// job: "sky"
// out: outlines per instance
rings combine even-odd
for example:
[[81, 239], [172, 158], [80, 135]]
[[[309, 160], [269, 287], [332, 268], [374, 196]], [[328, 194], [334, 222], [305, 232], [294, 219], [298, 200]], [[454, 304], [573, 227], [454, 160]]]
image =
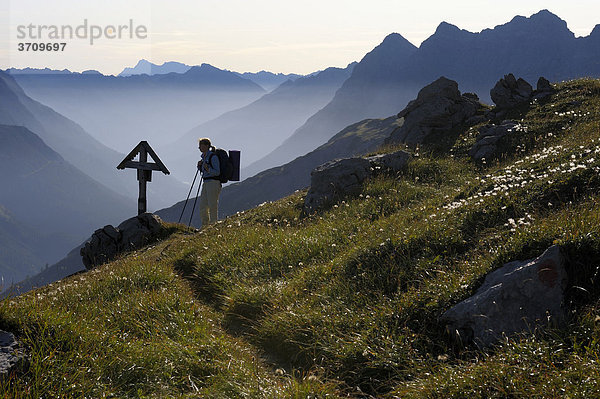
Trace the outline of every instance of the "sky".
[[600, 0], [504, 0], [421, 0], [417, 1], [383, 0], [304, 0], [300, 1], [272, 0], [175, 0], [169, 1], [147, 0], [0, 0], [0, 67], [68, 69], [72, 71], [97, 70], [105, 74], [116, 74], [144, 58], [158, 65], [170, 60], [193, 65], [208, 63], [219, 68], [243, 72], [267, 71], [306, 74], [332, 66], [341, 67], [360, 59], [392, 32], [398, 33], [417, 46], [434, 33], [437, 26], [444, 21], [469, 31], [476, 32], [509, 22], [516, 15], [529, 16], [545, 8], [566, 21], [569, 28], [576, 36], [587, 36], [600, 21]]

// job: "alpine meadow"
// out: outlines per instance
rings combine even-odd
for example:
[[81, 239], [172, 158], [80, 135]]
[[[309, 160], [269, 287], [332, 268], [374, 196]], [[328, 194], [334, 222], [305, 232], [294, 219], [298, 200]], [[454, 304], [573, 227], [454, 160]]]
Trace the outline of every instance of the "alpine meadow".
[[[600, 398], [600, 51], [600, 24], [588, 36], [575, 38], [560, 18], [545, 10], [475, 34], [443, 22], [419, 48], [393, 33], [359, 61], [309, 74], [238, 73], [204, 64], [192, 67], [178, 62], [157, 65], [145, 60], [117, 75], [17, 69], [0, 71], [0, 270], [15, 281], [6, 282], [0, 312], [0, 398], [362, 398]], [[241, 142], [242, 181], [223, 185], [218, 222], [201, 226], [194, 183], [183, 180], [203, 168], [198, 160], [210, 133], [216, 146], [229, 150]], [[157, 145], [139, 144], [153, 156], [164, 154], [160, 178], [146, 181], [152, 160], [123, 155], [146, 134]], [[138, 184], [145, 205], [147, 181], [150, 212], [134, 215]], [[134, 239], [127, 229], [135, 223], [153, 233]], [[115, 169], [123, 165], [142, 165], [136, 176]], [[165, 176], [172, 163], [175, 176]]]

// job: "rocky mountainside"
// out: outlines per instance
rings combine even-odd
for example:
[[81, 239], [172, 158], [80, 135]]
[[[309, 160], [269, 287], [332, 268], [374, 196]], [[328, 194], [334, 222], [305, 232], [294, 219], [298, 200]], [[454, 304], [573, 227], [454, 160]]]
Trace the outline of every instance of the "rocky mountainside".
[[365, 118], [384, 117], [400, 110], [413, 98], [422, 87], [443, 76], [458, 82], [462, 92], [475, 92], [483, 102], [490, 103], [489, 90], [501, 75], [512, 73], [534, 83], [541, 75], [554, 82], [579, 77], [600, 76], [600, 27], [596, 27], [588, 37], [576, 38], [567, 27], [566, 21], [544, 9], [528, 18], [519, 16], [507, 23], [478, 33], [472, 33], [444, 22], [439, 25], [435, 33], [416, 48], [398, 34], [389, 35], [381, 44], [363, 58], [329, 104], [313, 116], [280, 147], [252, 166], [253, 170], [284, 164], [295, 156], [304, 154], [326, 141], [334, 134], [345, 126]]
[[27, 275], [32, 276], [40, 272], [40, 271], [50, 259], [44, 256], [46, 251], [51, 248], [40, 246], [40, 244], [45, 242], [43, 234], [39, 234], [35, 229], [26, 226], [15, 218], [6, 208], [0, 204], [0, 243], [2, 247], [2, 251], [0, 251], [0, 291], [4, 290], [12, 284], [22, 279]]
[[[417, 98], [410, 102], [407, 107], [398, 114], [384, 119], [368, 119], [346, 127], [323, 145], [311, 152], [279, 167], [271, 168], [241, 182], [226, 186], [221, 193], [219, 210], [221, 218], [253, 207], [264, 202], [276, 200], [310, 185], [310, 172], [318, 166], [338, 158], [348, 158], [374, 151], [385, 144], [417, 146], [423, 143], [438, 151], [445, 152], [454, 142], [457, 133], [484, 120], [486, 108], [474, 94], [461, 94], [455, 81], [442, 77], [419, 91]], [[182, 201], [169, 208], [157, 212], [164, 220], [176, 222], [182, 214], [186, 201]], [[189, 221], [192, 207], [186, 208], [187, 212], [182, 220]], [[198, 215], [191, 220], [193, 225], [200, 226]], [[502, 97], [497, 97], [503, 99], [511, 94], [510, 90]], [[525, 97], [526, 103], [531, 98]]]
[[[174, 224], [163, 224], [164, 237], [88, 271], [4, 302], [0, 309], [0, 323], [30, 355], [28, 361], [17, 364], [0, 388], [3, 396], [43, 397], [54, 391], [68, 397], [172, 397], [341, 398], [495, 398], [523, 398], [594, 397], [600, 388], [599, 344], [600, 282], [600, 131], [600, 80], [585, 79], [549, 84], [541, 78], [535, 88], [523, 79], [508, 74], [499, 77], [491, 93], [497, 106], [478, 105], [473, 116], [474, 95], [457, 92], [457, 82], [442, 77], [421, 90], [400, 113], [405, 123], [391, 131], [395, 139], [415, 141], [408, 148], [387, 147], [376, 155], [331, 162], [314, 172], [308, 196], [305, 191], [244, 211], [199, 231]], [[492, 150], [483, 160], [474, 150], [488, 147]]]
[[349, 125], [363, 119], [387, 117], [401, 109], [418, 89], [404, 86], [401, 75], [401, 68], [417, 48], [398, 34], [391, 34], [378, 46], [366, 55], [354, 68], [350, 76], [327, 105], [313, 115], [282, 144], [263, 158], [248, 167], [249, 171], [258, 171], [284, 164], [298, 156], [303, 155], [323, 144], [337, 132]]
[[553, 82], [587, 76], [598, 76], [600, 72], [597, 54], [600, 38], [597, 28], [587, 37], [577, 38], [568, 28], [566, 22], [544, 9], [528, 18], [517, 16], [507, 23], [478, 33], [471, 33], [447, 23], [440, 24], [434, 35], [424, 41], [407, 66], [405, 71], [406, 77], [417, 82], [431, 81], [442, 75], [457, 81], [464, 91], [477, 93], [486, 102], [490, 103], [489, 90], [497, 78], [510, 72], [530, 82], [535, 82], [539, 76], [543, 76]]
[[[0, 192], [0, 205], [10, 213], [4, 219], [4, 223], [17, 223], [24, 228], [18, 228], [12, 233], [4, 229], [2, 246], [5, 252], [10, 247], [15, 247], [14, 240], [23, 243], [23, 247], [32, 251], [24, 259], [34, 256], [42, 262], [17, 271], [10, 259], [18, 256], [4, 253], [9, 259], [5, 259], [0, 268], [5, 280], [17, 282], [28, 274], [33, 276], [32, 269], [37, 272], [46, 264], [52, 264], [60, 259], [94, 229], [100, 224], [121, 220], [135, 211], [131, 200], [114, 192], [81, 172], [48, 146], [36, 135], [25, 127], [0, 125], [0, 181], [2, 185]], [[29, 238], [26, 232], [35, 232]]]

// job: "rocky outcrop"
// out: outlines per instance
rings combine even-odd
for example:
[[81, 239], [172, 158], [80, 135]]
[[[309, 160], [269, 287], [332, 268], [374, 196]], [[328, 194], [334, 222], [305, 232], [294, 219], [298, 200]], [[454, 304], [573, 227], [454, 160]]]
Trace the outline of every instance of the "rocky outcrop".
[[371, 174], [371, 165], [369, 161], [363, 158], [349, 158], [345, 159], [330, 161], [318, 167], [311, 172], [311, 185], [308, 193], [305, 199], [304, 209], [306, 213], [311, 213], [316, 210], [322, 208], [331, 203], [347, 196], [360, 193], [363, 181]]
[[493, 118], [501, 118], [505, 116], [507, 112], [513, 109], [528, 105], [533, 100], [541, 100], [553, 94], [554, 89], [546, 78], [542, 77], [538, 79], [536, 90], [534, 90], [528, 82], [521, 78], [516, 79], [514, 75], [511, 73], [498, 81], [494, 87], [490, 91], [490, 95], [492, 100], [496, 105], [495, 109], [491, 111], [489, 116]]
[[533, 90], [532, 86], [522, 78], [516, 79], [514, 75], [511, 73], [498, 81], [494, 87], [490, 91], [490, 95], [492, 100], [496, 105], [497, 110], [506, 110], [515, 108], [525, 104], [528, 104], [532, 96]]
[[120, 253], [137, 249], [147, 244], [163, 232], [164, 228], [159, 217], [150, 213], [145, 213], [129, 219], [123, 222], [116, 228], [111, 225], [108, 225], [101, 229], [96, 230], [80, 251], [83, 263], [88, 270], [113, 259]]
[[540, 327], [562, 324], [566, 318], [566, 311], [564, 303], [564, 296], [568, 278], [565, 268], [566, 261], [558, 246], [552, 246], [536, 259], [525, 261], [514, 261], [487, 275], [482, 286], [477, 290], [476, 294], [453, 307], [443, 314], [441, 318], [451, 336], [463, 344], [474, 343], [481, 347], [488, 347], [496, 343], [504, 336], [510, 337], [518, 333], [529, 333]]
[[381, 154], [365, 158], [371, 163], [371, 167], [376, 171], [380, 171], [392, 173], [395, 173], [400, 171], [406, 166], [410, 159], [410, 155], [404, 151], [397, 151], [397, 152], [385, 154]]
[[552, 95], [555, 91], [555, 90], [547, 79], [541, 76], [538, 80], [537, 84], [536, 89], [533, 94], [533, 99], [537, 100], [541, 100]]
[[469, 155], [476, 161], [481, 161], [485, 159], [491, 159], [497, 155], [499, 141], [504, 137], [515, 132], [522, 131], [526, 131], [526, 127], [513, 121], [507, 120], [498, 125], [494, 124], [490, 124], [480, 127], [476, 142], [469, 151]]
[[312, 213], [346, 197], [361, 193], [363, 181], [378, 171], [387, 172], [397, 172], [404, 168], [410, 159], [410, 155], [402, 150], [393, 153], [364, 158], [359, 157], [330, 161], [318, 167], [311, 172], [311, 186], [305, 199], [304, 212], [308, 214]]
[[386, 142], [391, 143], [405, 143], [411, 145], [423, 143], [426, 139], [430, 139], [434, 136], [442, 135], [465, 123], [476, 115], [480, 107], [478, 97], [474, 94], [468, 93], [460, 95], [457, 82], [442, 77], [419, 91], [417, 98], [409, 103], [406, 108], [399, 113], [398, 117], [404, 118], [404, 125], [392, 134]]
[[18, 364], [26, 358], [26, 353], [12, 333], [0, 330], [0, 376], [8, 373]]

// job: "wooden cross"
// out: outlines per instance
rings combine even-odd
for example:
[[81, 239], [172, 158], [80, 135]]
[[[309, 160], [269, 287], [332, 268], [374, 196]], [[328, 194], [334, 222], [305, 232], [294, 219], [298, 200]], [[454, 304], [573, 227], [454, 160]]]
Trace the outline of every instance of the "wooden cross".
[[[169, 171], [150, 146], [147, 141], [141, 141], [123, 160], [116, 168], [122, 170], [120, 169], [130, 168], [137, 169], [137, 179], [139, 183], [138, 212], [139, 216], [147, 211], [146, 196], [146, 183], [152, 181], [152, 170], [160, 171], [167, 175], [171, 173]], [[155, 163], [148, 162], [148, 156], [149, 154]], [[139, 160], [135, 161], [133, 160], [139, 153]]]

